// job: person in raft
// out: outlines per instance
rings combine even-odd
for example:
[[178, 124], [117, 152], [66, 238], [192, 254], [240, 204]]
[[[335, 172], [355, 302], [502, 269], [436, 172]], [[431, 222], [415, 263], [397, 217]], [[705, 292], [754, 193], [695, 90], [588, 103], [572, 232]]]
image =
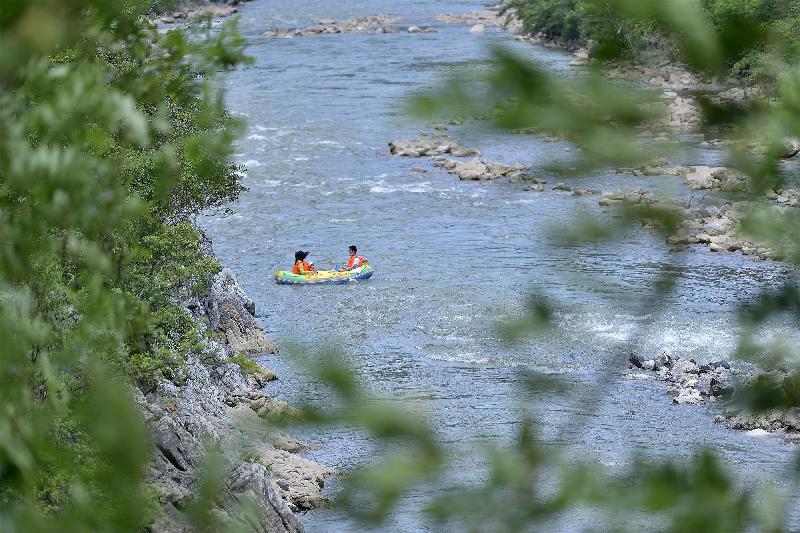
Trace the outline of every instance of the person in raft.
[[357, 255], [357, 247], [354, 245], [349, 245], [349, 257], [347, 265], [343, 270], [347, 271], [352, 270], [368, 263], [362, 256]]
[[302, 251], [297, 251], [295, 254], [295, 261], [292, 270], [293, 274], [304, 275], [310, 274], [316, 272], [316, 268], [312, 265], [305, 261], [305, 260], [309, 253]]

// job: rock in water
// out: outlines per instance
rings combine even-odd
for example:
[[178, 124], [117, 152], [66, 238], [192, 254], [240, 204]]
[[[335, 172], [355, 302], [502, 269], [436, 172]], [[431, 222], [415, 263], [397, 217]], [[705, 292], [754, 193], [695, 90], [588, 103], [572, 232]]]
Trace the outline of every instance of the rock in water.
[[703, 399], [699, 392], [693, 388], [686, 388], [679, 391], [678, 395], [673, 398], [673, 403], [678, 404], [688, 404], [699, 405], [704, 403]]
[[469, 31], [471, 32], [469, 33], [481, 33], [485, 32], [486, 26], [482, 23], [478, 23], [471, 27]]
[[730, 374], [730, 372], [725, 372], [714, 376], [710, 379], [709, 392], [712, 396], [719, 396], [728, 394], [733, 391], [733, 386]]
[[800, 139], [787, 139], [784, 143], [783, 148], [780, 154], [780, 157], [785, 158], [790, 158], [796, 156], [800, 151]]
[[634, 367], [638, 368], [642, 368], [645, 360], [644, 356], [640, 354], [636, 353], [631, 353], [629, 357], [629, 361]]

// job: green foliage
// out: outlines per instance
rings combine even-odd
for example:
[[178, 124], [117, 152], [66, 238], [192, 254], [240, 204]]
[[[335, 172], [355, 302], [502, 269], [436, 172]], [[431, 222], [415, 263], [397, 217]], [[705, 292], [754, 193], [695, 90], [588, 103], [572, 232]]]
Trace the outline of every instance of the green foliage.
[[245, 355], [241, 353], [229, 357], [229, 360], [237, 364], [245, 375], [250, 375], [259, 373], [260, 369], [260, 365]]
[[579, 29], [580, 21], [577, 11], [578, 0], [543, 0], [535, 2], [520, 0], [513, 0], [507, 3], [506, 8], [514, 10], [519, 18], [523, 22], [524, 30], [528, 32], [542, 32], [548, 36], [562, 38], [568, 41], [575, 40], [582, 36]]
[[237, 125], [227, 114], [209, 76], [242, 60], [242, 42], [232, 27], [212, 32], [210, 21], [162, 35], [142, 21], [147, 2], [5, 2], [0, 15], [0, 124], [0, 317], [0, 471], [0, 529], [12, 531], [83, 530], [138, 530], [149, 522], [154, 499], [142, 488], [150, 447], [129, 392], [134, 381], [148, 387], [160, 376], [179, 379], [182, 358], [201, 347], [196, 328], [179, 304], [185, 298], [200, 292], [219, 265], [202, 254], [199, 235], [184, 217], [230, 202], [242, 189], [229, 156]]
[[[720, 45], [718, 51], [723, 53], [724, 66], [733, 72], [765, 83], [769, 77], [764, 63], [768, 58], [768, 52], [775, 52], [776, 41], [769, 36], [774, 33], [782, 34], [781, 44], [784, 54], [796, 53], [800, 38], [797, 28], [798, 3], [787, 0], [704, 0], [700, 2], [683, 1], [654, 3], [623, 0], [509, 0], [504, 5], [505, 9], [513, 10], [522, 22], [525, 31], [531, 33], [542, 32], [548, 36], [591, 46], [593, 56], [600, 59], [631, 59], [647, 63], [659, 62], [667, 58], [676, 59], [681, 58], [692, 64], [697, 59], [710, 56], [716, 53], [713, 48], [706, 49], [696, 58], [682, 56], [677, 41], [702, 37], [704, 27], [712, 28]], [[685, 22], [678, 24], [680, 16], [691, 22], [691, 29]]]

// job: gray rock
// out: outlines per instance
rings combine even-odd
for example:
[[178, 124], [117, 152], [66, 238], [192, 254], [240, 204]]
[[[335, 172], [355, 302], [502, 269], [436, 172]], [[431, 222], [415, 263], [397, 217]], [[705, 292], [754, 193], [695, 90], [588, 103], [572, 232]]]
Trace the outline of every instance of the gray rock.
[[636, 353], [630, 353], [629, 360], [630, 364], [637, 368], [642, 368], [645, 360], [644, 356], [640, 354]]
[[673, 403], [678, 404], [686, 404], [699, 405], [704, 403], [704, 401], [698, 390], [693, 388], [688, 388], [684, 389], [681, 389], [678, 393], [673, 399]]
[[425, 139], [415, 140], [399, 139], [389, 143], [390, 153], [397, 156], [414, 157], [433, 156], [445, 154], [450, 154], [456, 157], [478, 156], [481, 154], [476, 150], [463, 148], [454, 142], [448, 141], [443, 142], [439, 139]]
[[259, 354], [274, 353], [278, 350], [267, 337], [260, 325], [254, 320], [255, 305], [240, 287], [233, 272], [225, 268], [214, 276], [206, 299], [206, 308], [212, 330], [224, 333], [227, 345], [231, 353]]
[[465, 162], [449, 159], [434, 160], [434, 164], [450, 173], [457, 174], [460, 180], [480, 181], [491, 180], [503, 177], [511, 178], [522, 174], [525, 168], [520, 165], [505, 165], [497, 162], [476, 158], [469, 162]]
[[679, 358], [672, 364], [672, 373], [675, 375], [691, 374], [695, 374], [699, 373], [699, 368], [697, 364], [692, 360]]
[[785, 141], [781, 151], [779, 155], [783, 158], [790, 158], [796, 156], [800, 151], [800, 139], [792, 138], [794, 139], [788, 139]]
[[731, 378], [730, 372], [725, 372], [712, 377], [708, 390], [711, 396], [721, 396], [733, 392], [733, 382]]
[[[304, 528], [285, 502], [275, 484], [270, 478], [266, 468], [262, 464], [248, 463], [243, 463], [228, 476], [226, 483], [224, 509], [241, 511], [228, 513], [241, 522], [240, 526], [246, 526], [248, 531], [255, 531], [267, 533], [282, 532], [303, 532]], [[255, 515], [241, 512], [254, 503], [258, 511]], [[258, 520], [254, 525], [253, 520]]]
[[655, 370], [660, 370], [663, 366], [668, 368], [672, 366], [672, 362], [670, 356], [666, 352], [662, 352], [659, 356], [656, 357], [654, 361], [655, 365]]

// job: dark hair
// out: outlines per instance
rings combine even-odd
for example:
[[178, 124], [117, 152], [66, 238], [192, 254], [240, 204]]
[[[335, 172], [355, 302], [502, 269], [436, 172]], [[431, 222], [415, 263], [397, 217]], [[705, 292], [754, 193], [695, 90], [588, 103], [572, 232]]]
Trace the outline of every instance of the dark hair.
[[297, 251], [295, 254], [295, 261], [303, 260], [308, 254], [308, 252], [301, 251]]
[[349, 251], [350, 250], [354, 252], [357, 252], [357, 247], [354, 245], [350, 245], [349, 247]]

